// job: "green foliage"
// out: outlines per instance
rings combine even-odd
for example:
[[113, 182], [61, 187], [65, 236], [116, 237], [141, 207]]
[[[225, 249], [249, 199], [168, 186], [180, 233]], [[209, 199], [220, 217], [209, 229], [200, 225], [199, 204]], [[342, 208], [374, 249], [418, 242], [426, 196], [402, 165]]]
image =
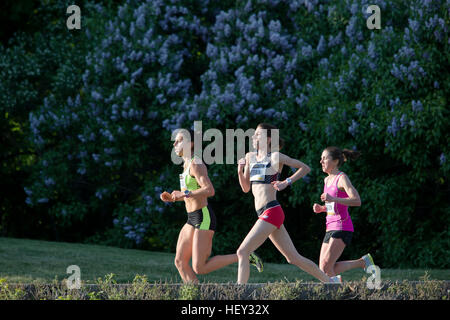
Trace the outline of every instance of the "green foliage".
[[178, 299], [181, 300], [198, 300], [199, 298], [199, 286], [195, 284], [193, 284], [187, 283], [180, 286], [178, 293]]
[[191, 285], [182, 285], [170, 283], [156, 283], [152, 285], [146, 283], [144, 279], [134, 280], [132, 284], [120, 285], [112, 283], [103, 283], [99, 287], [89, 286], [84, 286], [76, 290], [67, 290], [63, 284], [49, 284], [35, 283], [27, 286], [19, 285], [6, 285], [0, 282], [0, 298], [7, 300], [113, 300], [119, 299], [128, 300], [173, 300], [177, 299], [186, 300], [255, 300], [259, 301], [266, 300], [449, 300], [449, 285], [447, 281], [426, 280], [415, 283], [407, 281], [387, 281], [382, 283], [381, 289], [371, 290], [367, 288], [365, 281], [354, 281], [339, 285], [310, 284], [301, 282], [289, 283], [283, 281], [279, 282], [251, 285], [213, 284]]

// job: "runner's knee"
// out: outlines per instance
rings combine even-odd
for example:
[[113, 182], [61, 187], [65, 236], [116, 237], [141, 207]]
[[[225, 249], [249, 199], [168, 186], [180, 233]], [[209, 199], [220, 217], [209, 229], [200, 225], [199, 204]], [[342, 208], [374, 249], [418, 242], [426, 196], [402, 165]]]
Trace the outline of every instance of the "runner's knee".
[[238, 257], [239, 260], [244, 259], [248, 259], [250, 255], [250, 251], [248, 250], [244, 247], [239, 247], [236, 253]]
[[334, 274], [334, 264], [329, 261], [330, 260], [325, 259], [320, 262], [320, 269], [324, 271], [323, 272], [327, 274], [327, 275]]
[[204, 263], [201, 263], [197, 261], [198, 262], [193, 262], [192, 266], [193, 270], [196, 274], [206, 274], [205, 265]]
[[182, 259], [178, 257], [175, 257], [174, 263], [177, 269], [180, 270], [184, 269], [186, 265], [186, 262]]

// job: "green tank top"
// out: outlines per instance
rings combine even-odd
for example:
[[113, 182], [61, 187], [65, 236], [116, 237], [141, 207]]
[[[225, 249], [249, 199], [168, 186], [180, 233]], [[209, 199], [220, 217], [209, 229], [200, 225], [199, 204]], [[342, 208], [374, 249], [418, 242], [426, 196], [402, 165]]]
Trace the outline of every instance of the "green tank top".
[[180, 190], [183, 191], [187, 190], [189, 191], [193, 191], [200, 188], [195, 178], [195, 177], [190, 176], [189, 172], [192, 161], [195, 158], [192, 158], [183, 173], [179, 175], [180, 179]]

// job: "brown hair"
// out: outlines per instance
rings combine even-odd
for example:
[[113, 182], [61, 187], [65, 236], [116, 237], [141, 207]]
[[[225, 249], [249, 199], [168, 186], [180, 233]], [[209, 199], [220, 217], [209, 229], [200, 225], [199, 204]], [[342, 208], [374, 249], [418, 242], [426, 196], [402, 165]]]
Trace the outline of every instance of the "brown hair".
[[354, 160], [358, 158], [361, 154], [360, 152], [348, 149], [341, 149], [337, 147], [334, 146], [330, 146], [325, 149], [329, 154], [333, 160], [339, 160], [338, 164], [338, 168], [339, 167], [345, 162], [349, 159]]
[[[270, 138], [271, 138], [271, 130], [277, 130], [279, 129], [275, 126], [267, 123], [261, 123], [257, 125], [257, 129], [259, 126], [259, 128], [267, 130], [267, 137]], [[281, 150], [283, 147], [285, 143], [284, 139], [280, 137], [279, 138], [279, 149]]]

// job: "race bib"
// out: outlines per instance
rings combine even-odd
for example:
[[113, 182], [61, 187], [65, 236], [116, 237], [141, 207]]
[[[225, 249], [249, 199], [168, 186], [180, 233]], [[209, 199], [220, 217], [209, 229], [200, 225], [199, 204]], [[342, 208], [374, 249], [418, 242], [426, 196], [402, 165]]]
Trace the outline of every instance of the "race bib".
[[271, 176], [277, 173], [271, 165], [270, 160], [269, 162], [257, 163], [251, 165], [250, 170], [250, 181], [265, 181], [266, 177], [267, 176]]
[[180, 174], [179, 176], [180, 180], [180, 190], [183, 191], [187, 190], [186, 181], [185, 183], [185, 178], [184, 174]]
[[335, 212], [335, 202], [326, 202], [325, 204], [327, 211], [327, 215], [333, 215], [337, 214]]
[[253, 165], [252, 166], [250, 172], [250, 181], [263, 181], [265, 180], [266, 166], [268, 164], [261, 163], [257, 163]]

